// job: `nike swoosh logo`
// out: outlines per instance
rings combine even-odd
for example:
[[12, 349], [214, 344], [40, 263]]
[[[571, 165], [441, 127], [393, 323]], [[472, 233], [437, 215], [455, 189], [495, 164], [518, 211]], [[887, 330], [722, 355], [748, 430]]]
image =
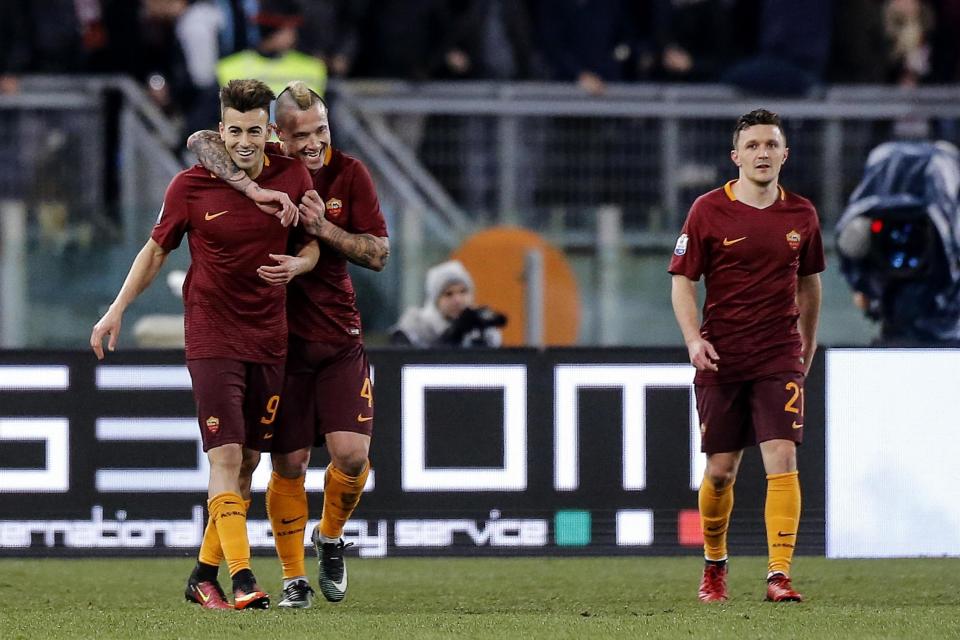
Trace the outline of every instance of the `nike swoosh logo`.
[[255, 592], [248, 593], [241, 596], [235, 596], [235, 602], [245, 602], [263, 597], [264, 593], [257, 591], [253, 591]]
[[229, 212], [229, 210], [225, 210], [220, 212], [214, 213], [206, 212], [204, 216], [205, 221], [209, 221], [215, 219]]
[[723, 246], [729, 246], [735, 244], [744, 240], [748, 237], [745, 236], [743, 237], [738, 238], [731, 240], [729, 240], [725, 237], [723, 241]]
[[344, 573], [340, 582], [330, 581], [336, 589], [342, 593], [346, 591], [347, 587], [347, 575], [346, 568], [344, 568]]
[[788, 532], [778, 531], [778, 536], [781, 537], [789, 537], [794, 536], [797, 534], [790, 532]]
[[195, 588], [194, 591], [200, 598], [204, 603], [208, 602], [210, 597], [210, 596], [204, 593], [204, 592], [197, 588]]
[[264, 434], [262, 438], [263, 439], [270, 439], [273, 437], [273, 433], [271, 432], [267, 434]]
[[291, 524], [303, 518], [305, 516], [301, 516], [291, 519], [281, 519], [281, 524], [286, 525]]
[[373, 416], [365, 417], [361, 414], [358, 414], [357, 421], [360, 422], [365, 422], [373, 420]]
[[797, 429], [801, 429], [803, 426], [803, 424], [799, 424], [795, 422], [792, 423], [792, 428], [796, 430]]

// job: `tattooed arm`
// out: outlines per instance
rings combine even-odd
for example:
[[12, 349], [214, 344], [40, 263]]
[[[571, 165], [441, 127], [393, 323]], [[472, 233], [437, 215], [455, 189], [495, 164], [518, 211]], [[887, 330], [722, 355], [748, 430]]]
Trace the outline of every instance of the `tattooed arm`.
[[299, 212], [286, 193], [262, 188], [233, 162], [226, 150], [222, 140], [217, 132], [207, 130], [194, 132], [188, 139], [187, 146], [198, 158], [203, 167], [226, 182], [252, 200], [263, 212], [279, 217], [283, 226], [296, 225], [299, 218]]
[[351, 262], [360, 266], [379, 272], [384, 268], [389, 255], [389, 242], [387, 238], [366, 234], [353, 234], [342, 229], [325, 218], [323, 201], [315, 190], [309, 190], [304, 196], [300, 206], [301, 217], [306, 232], [317, 237], [321, 241], [338, 252]]

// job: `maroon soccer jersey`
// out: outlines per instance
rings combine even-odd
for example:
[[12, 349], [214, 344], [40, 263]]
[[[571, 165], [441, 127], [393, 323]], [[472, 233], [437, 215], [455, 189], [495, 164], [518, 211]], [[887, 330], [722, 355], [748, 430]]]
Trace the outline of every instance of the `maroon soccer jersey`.
[[[321, 243], [319, 262], [311, 272], [295, 278], [288, 287], [288, 325], [291, 333], [309, 341], [340, 342], [357, 342], [361, 340], [361, 324], [353, 285], [347, 269], [347, 259]], [[387, 237], [387, 230], [374, 185], [368, 170], [360, 161], [337, 150], [333, 150], [330, 162], [313, 174], [313, 184], [326, 206], [326, 219], [349, 233]]]
[[801, 360], [801, 340], [797, 324], [799, 312], [796, 300], [798, 277], [823, 272], [825, 264], [817, 211], [808, 200], [780, 188], [780, 198], [766, 209], [758, 209], [736, 200], [731, 182], [698, 198], [691, 208], [678, 241], [668, 271], [696, 281], [705, 276], [706, 294], [700, 335], [713, 344], [719, 357], [718, 372], [697, 371], [696, 384], [706, 385], [755, 379], [772, 373], [804, 370]]
[[[192, 262], [183, 287], [187, 359], [221, 358], [260, 363], [280, 362], [285, 358], [287, 337], [285, 307], [286, 287], [269, 285], [257, 275], [257, 267], [273, 263], [268, 254], [286, 254], [289, 232], [277, 218], [261, 212], [251, 200], [199, 166], [178, 173], [169, 186], [151, 238], [167, 251], [177, 248], [187, 233]], [[312, 186], [308, 170], [298, 161], [281, 156], [267, 156], [263, 170], [257, 179], [262, 187], [286, 192], [296, 204]]]

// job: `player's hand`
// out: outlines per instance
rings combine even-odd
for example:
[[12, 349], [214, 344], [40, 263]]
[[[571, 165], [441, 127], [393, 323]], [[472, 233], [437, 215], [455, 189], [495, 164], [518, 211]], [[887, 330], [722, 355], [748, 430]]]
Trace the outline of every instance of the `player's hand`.
[[700, 338], [692, 341], [688, 344], [688, 351], [691, 364], [699, 371], [718, 371], [718, 365], [719, 357], [711, 343], [704, 339]]
[[90, 345], [95, 354], [100, 361], [104, 358], [103, 343], [104, 337], [109, 336], [108, 345], [108, 351], [115, 351], [119, 336], [121, 325], [122, 313], [115, 311], [112, 307], [107, 312], [94, 326], [91, 334]]
[[287, 284], [295, 277], [306, 271], [306, 267], [307, 261], [301, 257], [285, 255], [269, 254], [269, 257], [278, 264], [272, 265], [265, 265], [258, 268], [257, 273], [261, 278], [273, 286], [282, 286]]
[[315, 190], [309, 190], [304, 195], [299, 206], [299, 210], [300, 216], [303, 221], [305, 230], [312, 235], [319, 236], [321, 227], [325, 221], [325, 205], [323, 200]]
[[251, 187], [244, 192], [263, 212], [278, 217], [284, 227], [297, 225], [299, 218], [299, 211], [285, 192], [263, 188], [253, 182]]

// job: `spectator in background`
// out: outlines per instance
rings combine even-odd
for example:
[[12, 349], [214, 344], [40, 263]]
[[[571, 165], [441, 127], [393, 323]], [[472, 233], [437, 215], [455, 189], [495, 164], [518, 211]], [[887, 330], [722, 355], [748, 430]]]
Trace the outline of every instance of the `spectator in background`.
[[955, 83], [960, 82], [960, 0], [940, 0], [937, 4], [937, 20], [933, 52], [933, 60], [934, 82]]
[[[901, 87], [911, 88], [930, 81], [932, 70], [932, 45], [936, 16], [930, 5], [920, 0], [887, 0], [884, 5], [884, 29], [889, 44], [886, 68], [888, 80]], [[892, 137], [899, 139], [923, 140], [932, 136], [931, 121], [909, 114], [896, 120], [893, 124]]]
[[359, 55], [356, 62], [358, 76], [423, 81], [444, 75], [444, 69], [452, 49], [453, 19], [446, 0], [366, 0], [367, 7], [359, 29], [360, 38]]
[[302, 23], [302, 9], [298, 0], [261, 0], [260, 10], [255, 19], [259, 29], [259, 43], [255, 49], [244, 50], [221, 59], [217, 66], [217, 77], [220, 85], [224, 85], [231, 79], [252, 77], [263, 81], [278, 95], [290, 82], [301, 80], [320, 95], [325, 92], [327, 79], [327, 68], [322, 60], [297, 50], [299, 28]]
[[[587, 95], [600, 96], [606, 93], [608, 82], [620, 82], [628, 79], [638, 41], [636, 12], [640, 4], [619, 0], [540, 0], [538, 7], [539, 33], [546, 65], [554, 80], [575, 82]], [[637, 153], [633, 142], [640, 137], [634, 131], [647, 125], [641, 118], [623, 118], [572, 117], [551, 119], [546, 144], [552, 153], [545, 158], [544, 176], [549, 176], [551, 155], [564, 154], [576, 155], [578, 161], [562, 181], [543, 180], [538, 187], [538, 204], [549, 207], [574, 207], [590, 215], [592, 208], [611, 204], [623, 206], [631, 199], [631, 186], [643, 183], [633, 178], [642, 170], [642, 161], [626, 161]], [[630, 168], [622, 171], [616, 167], [629, 164]]]
[[391, 344], [424, 348], [437, 347], [499, 347], [502, 343], [502, 335], [498, 327], [505, 325], [507, 317], [489, 308], [474, 305], [474, 282], [460, 261], [452, 260], [436, 265], [428, 270], [426, 278], [426, 300], [422, 307], [408, 309], [390, 331]]
[[887, 80], [885, 66], [877, 63], [878, 58], [887, 59], [889, 46], [884, 27], [883, 6], [884, 0], [848, 0], [835, 6], [830, 70], [827, 78], [833, 82], [879, 84]]
[[732, 57], [733, 17], [731, 13], [735, 0], [656, 0], [653, 4], [653, 37], [656, 50], [653, 72], [655, 78], [670, 81], [703, 82], [716, 81]]
[[563, 81], [574, 81], [589, 95], [602, 95], [606, 90], [606, 82], [625, 80], [624, 74], [636, 46], [635, 18], [632, 4], [623, 0], [540, 0], [538, 18], [541, 42], [546, 63], [555, 79]]
[[453, 18], [453, 49], [447, 52], [447, 75], [454, 78], [505, 80], [530, 79], [544, 73], [539, 67], [542, 63], [536, 57], [530, 16], [524, 3], [506, 0], [466, 0]]
[[728, 70], [720, 79], [743, 90], [765, 94], [789, 96], [803, 96], [822, 82], [830, 49], [833, 3], [829, 0], [807, 0], [800, 2], [793, 0], [764, 0], [760, 10], [759, 37], [759, 49], [756, 55], [741, 61]]
[[29, 0], [3, 0], [0, 4], [0, 93], [16, 93], [19, 89], [18, 76], [27, 73], [64, 73], [88, 71], [93, 57], [105, 47], [106, 39], [102, 21], [101, 0], [48, 0], [42, 3]]
[[190, 131], [209, 128], [217, 121], [219, 109], [219, 87], [216, 74], [217, 62], [221, 56], [220, 34], [226, 31], [227, 23], [225, 15], [218, 4], [212, 0], [193, 0], [178, 17], [174, 27], [179, 46], [183, 52], [186, 66], [192, 87], [188, 102], [180, 105], [183, 111], [184, 121], [184, 129]]
[[[531, 18], [524, 3], [505, 0], [466, 0], [454, 14], [451, 46], [446, 55], [445, 77], [456, 79], [473, 79], [507, 81], [544, 77], [543, 64], [534, 47]], [[460, 129], [455, 150], [458, 158], [453, 165], [439, 168], [438, 175], [453, 173], [446, 185], [454, 197], [479, 219], [489, 219], [497, 208], [498, 136], [498, 118], [485, 115], [436, 116], [430, 120], [443, 130]], [[517, 176], [516, 207], [522, 211], [532, 208], [534, 186], [537, 182], [535, 167], [542, 164], [544, 126], [541, 119], [525, 118], [518, 134], [523, 140], [516, 147], [514, 172]], [[432, 139], [425, 143], [449, 146], [448, 141]], [[450, 152], [445, 149], [438, 149], [439, 153]]]
[[149, 95], [168, 115], [176, 115], [182, 106], [193, 101], [193, 84], [187, 67], [186, 58], [176, 32], [177, 21], [187, 8], [187, 0], [142, 0], [138, 36], [132, 51], [135, 76], [145, 83]]
[[17, 93], [19, 87], [18, 74], [22, 72], [26, 55], [24, 51], [25, 43], [22, 37], [27, 28], [22, 24], [25, 16], [13, 2], [0, 4], [0, 42], [5, 43], [0, 48], [0, 95]]
[[931, 70], [931, 44], [935, 23], [935, 15], [933, 9], [921, 0], [887, 0], [884, 7], [884, 26], [886, 35], [890, 43], [888, 63], [888, 74], [890, 80], [901, 86], [908, 87], [916, 86], [929, 77]]
[[359, 35], [358, 31], [361, 20], [368, 9], [368, 0], [314, 0], [304, 5], [304, 21], [300, 31], [301, 48], [304, 52], [324, 60], [331, 75], [337, 77], [345, 77], [351, 72], [357, 53]]
[[259, 42], [259, 30], [256, 24], [255, 19], [259, 11], [259, 0], [215, 0], [217, 6], [220, 10], [224, 21], [224, 25], [219, 34], [219, 46], [222, 57], [227, 55], [248, 49], [255, 48]]
[[[392, 78], [411, 81], [423, 81], [446, 76], [455, 71], [462, 62], [465, 54], [453, 46], [453, 18], [447, 0], [379, 0], [369, 3], [359, 29], [359, 54], [356, 63], [356, 75], [378, 78]], [[384, 122], [413, 153], [419, 152], [428, 125], [426, 117], [420, 113], [393, 115]]]

